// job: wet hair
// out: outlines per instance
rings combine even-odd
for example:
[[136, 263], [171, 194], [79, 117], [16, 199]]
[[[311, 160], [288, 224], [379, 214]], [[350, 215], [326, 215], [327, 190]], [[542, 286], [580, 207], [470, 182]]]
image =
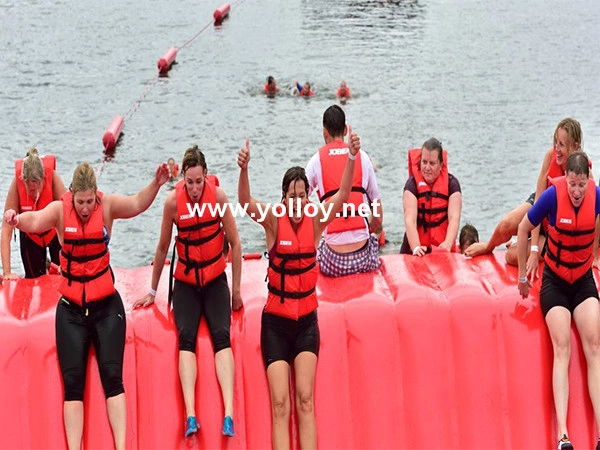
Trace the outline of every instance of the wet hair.
[[471, 244], [479, 242], [479, 238], [477, 229], [470, 223], [466, 223], [462, 228], [460, 232], [459, 239], [459, 244], [460, 252], [463, 253]]
[[577, 146], [576, 150], [581, 150], [583, 147], [583, 135], [580, 124], [578, 121], [572, 118], [565, 118], [559, 122], [555, 130], [553, 138], [553, 144], [556, 145], [557, 140], [557, 136], [559, 129], [564, 129], [567, 134], [570, 143]]
[[96, 175], [90, 163], [86, 161], [79, 164], [75, 169], [73, 173], [73, 177], [70, 188], [74, 196], [77, 192], [82, 191], [93, 190], [95, 193], [97, 190], [97, 186]]
[[34, 147], [27, 152], [26, 156], [23, 161], [22, 170], [22, 174], [21, 174], [23, 181], [32, 181], [37, 183], [41, 183], [44, 179], [45, 175], [45, 171], [40, 156], [39, 158], [38, 150]]
[[292, 182], [295, 184], [298, 181], [303, 181], [305, 185], [306, 194], [308, 195], [308, 180], [304, 168], [299, 166], [294, 166], [286, 171], [283, 178], [282, 183], [282, 200], [285, 199], [285, 196]]
[[205, 172], [207, 171], [207, 167], [204, 155], [197, 145], [195, 145], [186, 150], [183, 158], [182, 167], [182, 173], [185, 174], [188, 168], [193, 167], [202, 166]]
[[171, 161], [174, 165], [175, 163], [174, 158], [170, 157], [167, 162], [167, 164], [171, 164]]
[[442, 143], [437, 139], [433, 137], [431, 137], [431, 138], [424, 142], [421, 149], [425, 149], [429, 151], [438, 151], [438, 160], [442, 165], [443, 163], [443, 152]]
[[323, 127], [326, 129], [330, 136], [335, 137], [344, 136], [345, 120], [345, 114], [343, 110], [340, 106], [336, 105], [332, 105], [326, 109], [323, 115]]
[[268, 76], [267, 78], [267, 82], [270, 86], [275, 80], [273, 76], [272, 76]]
[[586, 153], [582, 151], [578, 151], [570, 154], [567, 160], [565, 174], [567, 174], [570, 172], [576, 175], [584, 174], [585, 176], [589, 178], [589, 161]]

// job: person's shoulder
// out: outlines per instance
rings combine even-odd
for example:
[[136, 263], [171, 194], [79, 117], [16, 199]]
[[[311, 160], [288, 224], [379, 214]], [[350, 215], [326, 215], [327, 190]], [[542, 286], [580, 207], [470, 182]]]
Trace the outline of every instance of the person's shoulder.
[[416, 193], [417, 189], [416, 179], [415, 179], [414, 175], [411, 175], [406, 182], [404, 188], [405, 192], [406, 190], [410, 191], [414, 193]]

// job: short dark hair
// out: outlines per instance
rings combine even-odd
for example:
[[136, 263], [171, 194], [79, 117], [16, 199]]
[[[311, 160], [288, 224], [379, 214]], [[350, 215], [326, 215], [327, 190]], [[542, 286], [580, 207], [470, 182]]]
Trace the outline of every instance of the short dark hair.
[[582, 151], [578, 151], [570, 154], [567, 160], [566, 168], [565, 173], [571, 172], [577, 175], [583, 174], [589, 178], [589, 161], [586, 153]]
[[336, 105], [332, 105], [326, 109], [323, 115], [323, 126], [332, 137], [338, 137], [344, 135], [345, 122], [345, 114], [343, 110], [340, 106]]
[[471, 244], [479, 242], [479, 238], [477, 229], [470, 223], [466, 223], [462, 228], [460, 232], [459, 240], [459, 244], [460, 252], [463, 253]]

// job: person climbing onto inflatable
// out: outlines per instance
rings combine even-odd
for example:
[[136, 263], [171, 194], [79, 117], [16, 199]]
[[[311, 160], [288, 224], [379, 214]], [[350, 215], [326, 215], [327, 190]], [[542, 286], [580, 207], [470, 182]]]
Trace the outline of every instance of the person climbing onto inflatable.
[[[584, 152], [572, 152], [566, 160], [565, 175], [553, 180], [553, 184], [543, 192], [519, 224], [517, 243], [518, 267], [518, 290], [524, 300], [528, 297], [531, 286], [527, 270], [528, 235], [544, 219], [548, 219], [547, 250], [544, 257], [545, 261], [539, 295], [539, 301], [551, 339], [554, 355], [552, 374], [552, 383], [557, 426], [559, 450], [573, 450], [567, 427], [567, 409], [569, 401], [569, 367], [571, 343], [571, 323], [573, 319], [580, 338], [587, 366], [588, 389], [594, 413], [597, 430], [600, 429], [600, 354], [598, 348], [600, 332], [600, 311], [598, 307], [598, 294], [592, 268], [598, 249], [595, 238], [598, 233], [598, 218], [600, 214], [600, 190], [590, 178], [589, 160]], [[600, 450], [600, 439], [595, 448]]]
[[[290, 448], [290, 365], [294, 365], [297, 415], [298, 420], [300, 447], [304, 449], [317, 448], [317, 433], [314, 406], [314, 384], [320, 341], [317, 313], [318, 302], [315, 289], [318, 276], [316, 261], [316, 249], [322, 233], [327, 224], [331, 222], [350, 194], [354, 169], [360, 148], [360, 139], [349, 126], [348, 154], [340, 188], [329, 200], [332, 206], [327, 217], [323, 209], [318, 208], [314, 217], [309, 217], [305, 212], [308, 201], [308, 182], [303, 167], [293, 167], [287, 170], [282, 181], [282, 202], [283, 216], [251, 196], [249, 177], [250, 148], [248, 138], [245, 147], [240, 150], [237, 160], [240, 170], [238, 189], [238, 199], [241, 204], [248, 205], [247, 213], [264, 228], [269, 255], [268, 282], [268, 295], [261, 321], [261, 347], [270, 390], [272, 418], [272, 445], [274, 449]], [[265, 219], [259, 222], [259, 212], [267, 210]]]
[[405, 224], [405, 234], [400, 253], [422, 256], [431, 251], [433, 246], [448, 251], [456, 251], [456, 240], [461, 217], [462, 201], [461, 187], [458, 179], [448, 172], [447, 157], [440, 141], [432, 137], [423, 144], [421, 149], [413, 149], [409, 151], [409, 170], [410, 176], [404, 187], [403, 201]]
[[[517, 232], [518, 226], [536, 200], [549, 185], [549, 180], [564, 175], [567, 160], [571, 153], [582, 150], [583, 135], [580, 123], [572, 118], [565, 118], [560, 121], [553, 134], [553, 147], [546, 151], [543, 163], [538, 176], [536, 191], [530, 195], [526, 201], [505, 215], [496, 226], [489, 241], [476, 243], [467, 248], [465, 255], [472, 257], [491, 253], [496, 247], [508, 242]], [[529, 241], [529, 247], [527, 265], [527, 274], [531, 281], [539, 276], [539, 264], [543, 259], [542, 251], [545, 243], [544, 229], [538, 226], [532, 232]], [[510, 244], [506, 256], [506, 262], [510, 265], [517, 265], [516, 246]], [[589, 176], [593, 179], [591, 172]]]
[[[15, 176], [10, 186], [5, 203], [5, 211], [11, 209], [21, 212], [41, 210], [53, 201], [59, 200], [66, 190], [64, 185], [56, 170], [56, 158], [52, 155], [47, 155], [40, 157], [37, 148], [33, 148], [27, 152], [26, 157], [15, 162]], [[35, 278], [47, 274], [47, 251], [49, 251], [51, 264], [59, 264], [59, 255], [61, 246], [55, 230], [51, 229], [39, 234], [19, 232], [20, 249], [21, 257], [25, 271], [25, 278]], [[11, 236], [14, 229], [3, 220], [1, 234], [1, 255], [4, 278], [8, 280], [19, 279], [18, 275], [12, 272], [11, 261]]]
[[478, 231], [472, 224], [466, 223], [461, 229], [459, 236], [459, 247], [460, 253], [464, 254], [466, 250], [471, 244], [479, 242], [479, 238]]
[[[344, 211], [345, 216], [338, 218], [326, 227], [323, 238], [318, 247], [318, 260], [321, 273], [327, 276], [342, 276], [362, 272], [368, 272], [378, 269], [380, 265], [378, 240], [382, 233], [383, 213], [380, 193], [372, 164], [369, 155], [362, 150], [353, 175], [353, 184], [349, 202], [354, 208], [348, 212]], [[345, 114], [341, 106], [333, 105], [325, 110], [322, 121], [324, 145], [311, 158], [306, 167], [306, 174], [309, 184], [309, 193], [316, 191], [322, 203], [329, 201], [330, 196], [336, 192], [339, 187], [348, 153], [348, 144], [343, 140], [348, 131]], [[364, 205], [368, 205], [366, 211], [370, 213], [370, 217], [363, 217], [359, 212]]]
[[[160, 237], [156, 248], [150, 290], [146, 295], [134, 303], [134, 307], [151, 305], [155, 300], [156, 293], [171, 240], [173, 224], [178, 228], [175, 246], [178, 258], [173, 276], [175, 280], [172, 292], [173, 313], [178, 334], [179, 362], [179, 373], [186, 413], [184, 428], [186, 438], [196, 433], [200, 427], [196, 417], [195, 400], [197, 369], [196, 351], [198, 330], [202, 316], [204, 316], [210, 332], [214, 354], [215, 366], [224, 404], [222, 435], [234, 437], [234, 383], [235, 367], [230, 338], [231, 310], [239, 310], [243, 305], [240, 291], [242, 259], [241, 244], [235, 220], [229, 208], [225, 208], [225, 213], [221, 218], [214, 209], [209, 209], [216, 214], [191, 215], [187, 205], [228, 205], [228, 199], [224, 191], [215, 184], [216, 177], [207, 175], [207, 166], [204, 154], [195, 145], [185, 151], [182, 164], [183, 179], [167, 197], [164, 206]], [[232, 291], [230, 291], [225, 270], [227, 262], [224, 253], [225, 236], [231, 248], [232, 270]]]
[[106, 398], [106, 406], [116, 448], [125, 450], [126, 438], [126, 402], [122, 376], [126, 326], [126, 315], [121, 297], [115, 288], [108, 247], [114, 220], [132, 218], [146, 210], [152, 203], [160, 188], [169, 178], [168, 166], [164, 163], [158, 166], [152, 182], [135, 195], [126, 197], [115, 194], [104, 194], [98, 190], [94, 169], [87, 161], [76, 166], [69, 191], [65, 192], [59, 201], [53, 201], [43, 210], [19, 213], [11, 208], [4, 213], [4, 221], [11, 226], [28, 233], [41, 233], [54, 228], [62, 245], [60, 258], [62, 281], [58, 290], [61, 295], [58, 301], [56, 312], [56, 343], [58, 359], [64, 385], [64, 423], [69, 450], [81, 449], [84, 421], [84, 395], [88, 357], [90, 345], [94, 345], [102, 384]]

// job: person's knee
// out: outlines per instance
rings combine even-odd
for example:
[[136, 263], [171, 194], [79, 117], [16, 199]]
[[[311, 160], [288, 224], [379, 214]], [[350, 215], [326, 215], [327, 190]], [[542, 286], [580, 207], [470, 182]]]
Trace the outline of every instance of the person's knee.
[[272, 401], [272, 406], [273, 418], [281, 420], [289, 419], [290, 415], [290, 402], [288, 397], [282, 396], [274, 395]]
[[102, 385], [105, 393], [105, 397], [108, 398], [118, 395], [124, 392], [122, 376], [122, 365], [117, 363], [103, 363], [99, 368]]
[[217, 330], [212, 334], [213, 348], [215, 354], [222, 350], [226, 349], [231, 347], [230, 335], [229, 328], [225, 327]]
[[180, 351], [187, 351], [195, 353], [196, 347], [197, 334], [190, 330], [180, 330], [178, 334], [178, 346]]
[[314, 410], [313, 393], [310, 391], [299, 391], [297, 394], [297, 409], [300, 414], [312, 414]]
[[64, 398], [65, 401], [83, 401], [83, 396], [84, 392], [86, 375], [84, 370], [72, 369], [63, 372]]

